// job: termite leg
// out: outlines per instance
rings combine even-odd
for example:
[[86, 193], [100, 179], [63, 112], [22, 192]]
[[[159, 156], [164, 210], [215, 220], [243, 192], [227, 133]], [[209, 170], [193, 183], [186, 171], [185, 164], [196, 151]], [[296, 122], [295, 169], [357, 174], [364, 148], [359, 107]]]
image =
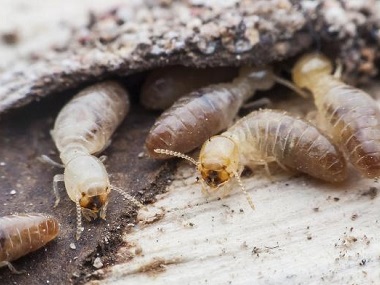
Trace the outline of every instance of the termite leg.
[[206, 196], [209, 196], [210, 194], [208, 190], [209, 187], [205, 183], [203, 180], [204, 179], [200, 179], [198, 180], [201, 184], [201, 189], [202, 193]]
[[315, 110], [311, 110], [313, 111], [308, 112], [306, 115], [305, 119], [309, 122], [314, 123], [312, 124], [316, 125], [318, 121], [318, 112]]
[[27, 272], [24, 270], [19, 271], [8, 261], [3, 261], [1, 262], [0, 263], [0, 267], [7, 266], [12, 273], [17, 274], [23, 274]]
[[99, 160], [103, 163], [107, 160], [107, 156], [105, 155], [101, 155], [99, 158]]
[[56, 200], [54, 206], [56, 208], [60, 201], [60, 198], [58, 186], [58, 182], [64, 181], [64, 175], [62, 174], [56, 174], [53, 179], [53, 191], [56, 198]]
[[78, 199], [75, 203], [76, 205], [77, 222], [77, 226], [76, 239], [79, 240], [82, 232], [83, 232], [84, 229], [82, 225], [81, 214], [81, 207]]
[[337, 60], [336, 63], [336, 68], [333, 74], [333, 77], [337, 79], [340, 79], [342, 75], [343, 69], [343, 65], [341, 61], [339, 60]]
[[60, 168], [64, 168], [64, 165], [57, 162], [50, 158], [50, 157], [46, 155], [42, 155], [36, 158], [38, 159], [38, 160], [43, 163], [50, 164], [52, 166]]
[[247, 103], [245, 103], [242, 107], [242, 109], [244, 109], [248, 111], [252, 111], [261, 109], [268, 108], [273, 105], [273, 102], [268, 98], [263, 98]]
[[99, 216], [99, 217], [104, 220], [106, 219], [106, 215], [108, 204], [108, 200], [103, 206], [100, 211]]
[[267, 162], [264, 163], [265, 170], [267, 174], [267, 176], [271, 179], [272, 178], [272, 174], [271, 173]]
[[229, 196], [229, 195], [232, 190], [232, 186], [233, 184], [231, 183], [229, 183], [223, 186], [223, 191], [222, 198], [224, 198], [228, 196]]
[[288, 172], [291, 172], [291, 169], [290, 169], [278, 161], [275, 162], [284, 170]]

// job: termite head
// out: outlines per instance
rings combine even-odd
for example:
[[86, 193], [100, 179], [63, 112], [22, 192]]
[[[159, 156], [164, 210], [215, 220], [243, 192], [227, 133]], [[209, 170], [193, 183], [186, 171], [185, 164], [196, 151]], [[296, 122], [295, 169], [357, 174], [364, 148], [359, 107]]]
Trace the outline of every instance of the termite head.
[[309, 88], [309, 86], [315, 82], [315, 76], [318, 76], [327, 74], [331, 74], [333, 70], [333, 66], [330, 60], [326, 57], [321, 54], [317, 53], [311, 53], [303, 56], [299, 59], [292, 70], [292, 74], [293, 80], [296, 85], [301, 88]]
[[81, 209], [84, 217], [89, 220], [97, 218], [98, 216], [104, 219], [108, 202], [108, 196], [111, 190], [111, 188], [107, 172], [101, 161], [96, 157], [88, 155], [83, 155], [75, 158], [66, 165], [64, 177], [66, 189], [70, 197], [73, 201], [77, 202]]
[[204, 143], [200, 152], [199, 161], [197, 166], [203, 180], [211, 189], [215, 189], [226, 183], [238, 172], [239, 162], [239, 152], [235, 143], [229, 138], [222, 136], [214, 136]]
[[[108, 204], [108, 197], [110, 190], [109, 185], [103, 185], [95, 183], [90, 183], [90, 185], [87, 185], [87, 190], [83, 191], [79, 200], [79, 205], [81, 206], [83, 215], [88, 220], [97, 218], [98, 216], [105, 220], [106, 213], [106, 209]], [[99, 192], [101, 194], [95, 194]]]
[[169, 155], [179, 157], [187, 160], [196, 165], [198, 170], [202, 177], [201, 182], [205, 182], [210, 189], [216, 191], [222, 186], [228, 182], [231, 178], [235, 177], [240, 187], [252, 209], [254, 209], [254, 205], [243, 184], [240, 178], [239, 171], [239, 152], [238, 147], [232, 139], [221, 135], [211, 137], [211, 138], [204, 143], [200, 152], [199, 160], [198, 162], [186, 155], [178, 152], [162, 149], [153, 149], [156, 153]]

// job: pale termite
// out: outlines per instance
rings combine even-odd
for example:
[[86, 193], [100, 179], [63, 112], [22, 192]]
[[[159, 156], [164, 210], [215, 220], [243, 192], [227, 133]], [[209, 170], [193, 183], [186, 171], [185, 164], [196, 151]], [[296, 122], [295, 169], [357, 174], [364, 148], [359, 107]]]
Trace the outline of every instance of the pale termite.
[[107, 81], [86, 88], [71, 99], [60, 112], [55, 122], [54, 128], [51, 133], [59, 152], [65, 169], [63, 175], [55, 175], [53, 186], [57, 198], [56, 205], [59, 201], [57, 182], [63, 180], [70, 199], [75, 202], [77, 211], [77, 240], [82, 232], [81, 213], [88, 220], [94, 219], [98, 217], [105, 219], [109, 192], [113, 189], [135, 204], [141, 206], [138, 201], [120, 189], [110, 184], [108, 174], [102, 162], [93, 154], [98, 154], [108, 146], [111, 136], [125, 117], [129, 109], [129, 100], [127, 91], [117, 82]]
[[293, 69], [292, 73], [295, 84], [301, 88], [307, 89], [313, 94], [315, 104], [318, 110], [318, 121], [321, 127], [325, 129], [331, 136], [335, 143], [339, 146], [356, 169], [363, 175], [370, 178], [380, 177], [380, 111], [377, 102], [369, 95], [361, 90], [348, 85], [332, 75], [333, 67], [331, 61], [321, 54], [311, 53], [300, 58]]

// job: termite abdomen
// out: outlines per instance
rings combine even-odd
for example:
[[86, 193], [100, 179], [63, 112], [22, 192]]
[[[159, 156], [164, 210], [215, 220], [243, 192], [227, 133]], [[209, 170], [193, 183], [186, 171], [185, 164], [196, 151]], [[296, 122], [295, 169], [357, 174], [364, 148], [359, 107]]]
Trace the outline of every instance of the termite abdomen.
[[[347, 156], [350, 161], [364, 176], [372, 178], [380, 176], [380, 112], [373, 99], [363, 92], [357, 89], [342, 84], [328, 91], [322, 110], [327, 127], [333, 135], [335, 139]], [[331, 107], [331, 101], [335, 101], [335, 108]]]
[[338, 182], [343, 181], [346, 177], [346, 164], [342, 154], [327, 137], [322, 134], [317, 128], [305, 121], [277, 111], [265, 110], [254, 112], [240, 120], [226, 132], [221, 135], [230, 137], [237, 142], [240, 149], [240, 156], [244, 165], [264, 164], [270, 162], [276, 162], [281, 166], [299, 171], [310, 175], [316, 178], [331, 182]]
[[166, 156], [161, 156], [153, 151], [157, 148], [174, 150], [179, 152], [186, 153], [194, 149], [207, 139], [212, 135], [223, 130], [231, 123], [237, 112], [242, 102], [228, 89], [221, 85], [213, 85], [215, 86], [206, 87], [193, 92], [189, 95], [180, 99], [168, 110], [163, 113], [153, 126], [146, 140], [145, 146], [151, 156], [155, 158], [169, 158]]
[[22, 214], [5, 216], [0, 218], [0, 266], [8, 265], [12, 270], [12, 267], [9, 262], [17, 259], [25, 255], [42, 247], [57, 236], [59, 232], [59, 224], [57, 220], [51, 216], [44, 214], [40, 214]]

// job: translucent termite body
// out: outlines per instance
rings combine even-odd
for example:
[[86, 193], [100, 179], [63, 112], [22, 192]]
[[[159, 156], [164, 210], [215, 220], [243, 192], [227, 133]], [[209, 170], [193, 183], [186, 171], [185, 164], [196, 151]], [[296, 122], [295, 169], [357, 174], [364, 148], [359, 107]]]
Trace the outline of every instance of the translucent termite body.
[[149, 73], [141, 89], [140, 100], [141, 104], [148, 109], [155, 110], [165, 110], [171, 106], [180, 97], [195, 90], [208, 85], [217, 83], [230, 81], [237, 76], [237, 69], [229, 67], [203, 68], [195, 68], [180, 66], [172, 66], [168, 67], [160, 68], [154, 70]]
[[342, 150], [353, 165], [363, 175], [370, 178], [380, 177], [380, 111], [376, 101], [366, 93], [358, 89], [352, 87], [344, 83], [332, 75], [333, 67], [329, 59], [320, 54], [308, 54], [299, 59], [292, 72], [295, 84], [301, 88], [308, 89], [313, 94], [315, 103], [318, 110], [318, 121], [322, 127], [329, 133], [335, 142]]
[[[111, 186], [107, 172], [101, 160], [94, 156], [108, 146], [112, 134], [125, 117], [129, 109], [129, 100], [127, 91], [116, 82], [108, 81], [90, 86], [79, 93], [63, 107], [57, 118], [51, 134], [60, 153], [60, 157], [65, 168], [64, 175], [57, 175], [54, 179], [54, 190], [57, 196], [56, 205], [59, 201], [57, 182], [64, 180], [66, 190], [71, 200], [76, 203], [77, 211], [77, 239], [83, 229], [81, 225], [81, 212], [86, 219], [90, 220], [98, 217], [105, 218], [109, 192], [113, 189], [120, 193], [121, 189]], [[132, 201], [138, 202], [122, 191], [123, 196]]]
[[228, 128], [232, 123], [243, 103], [248, 99], [253, 96], [256, 90], [266, 90], [271, 88], [276, 82], [281, 81], [269, 68], [258, 68], [242, 67], [239, 72], [239, 76], [229, 83], [222, 83], [208, 86], [197, 90], [186, 96], [182, 97], [170, 108], [164, 112], [157, 120], [151, 129], [146, 139], [145, 145], [149, 155], [154, 158], [159, 159], [167, 159], [168, 157], [155, 152], [154, 149], [165, 149], [182, 153], [186, 153], [200, 146], [205, 141], [212, 136]]
[[14, 268], [10, 262], [42, 247], [57, 236], [59, 232], [59, 224], [57, 220], [51, 216], [46, 214], [34, 213], [36, 214], [22, 214], [0, 217], [0, 267], [4, 266], [8, 266], [11, 271], [15, 273], [21, 273]]
[[201, 149], [198, 162], [187, 156], [179, 153], [161, 149], [155, 149], [158, 153], [176, 156], [187, 159], [196, 164], [203, 182], [213, 191], [226, 184], [233, 176], [237, 179], [252, 208], [253, 203], [247, 194], [239, 177], [244, 165], [252, 169], [262, 164], [268, 169], [268, 163], [276, 163], [285, 169], [299, 171], [319, 179], [330, 182], [340, 182], [346, 179], [346, 163], [343, 155], [335, 145], [314, 126], [304, 120], [295, 118], [283, 112], [268, 110], [254, 111], [237, 122], [225, 132], [220, 135], [213, 136], [204, 143]]

